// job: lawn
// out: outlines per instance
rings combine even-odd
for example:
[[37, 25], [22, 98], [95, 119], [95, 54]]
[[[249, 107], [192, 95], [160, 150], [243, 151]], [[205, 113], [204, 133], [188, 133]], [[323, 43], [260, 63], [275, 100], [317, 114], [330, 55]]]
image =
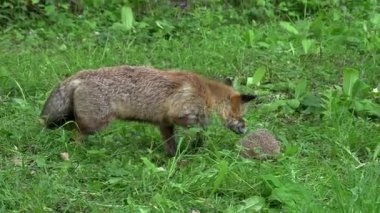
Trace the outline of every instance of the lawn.
[[[65, 9], [54, 10], [54, 6], [48, 4], [43, 15], [37, 14], [28, 15], [26, 10], [16, 10], [23, 1], [15, 1], [13, 13], [5, 3], [0, 8], [0, 12], [14, 20], [0, 19], [0, 212], [192, 212], [295, 212], [380, 212], [380, 93], [380, 15], [377, 1], [366, 1], [353, 5], [345, 2], [324, 4], [317, 1], [299, 10], [289, 0], [279, 13], [272, 3], [260, 4], [229, 6], [217, 1], [207, 4], [195, 3], [184, 9], [165, 4], [157, 6], [152, 3], [147, 11], [141, 11], [142, 3], [122, 6], [118, 1], [102, 6], [89, 3], [81, 16], [69, 14]], [[141, 123], [116, 121], [104, 130], [90, 137], [82, 145], [71, 142], [75, 133], [64, 128], [49, 130], [40, 125], [39, 117], [43, 104], [53, 87], [66, 77], [80, 70], [124, 64], [153, 66], [162, 69], [180, 69], [199, 73], [213, 79], [233, 78], [235, 87], [238, 91], [256, 93], [260, 99], [249, 106], [245, 117], [250, 131], [260, 128], [268, 128], [281, 143], [281, 154], [277, 159], [262, 161], [240, 157], [236, 143], [243, 137], [224, 128], [217, 116], [204, 132], [203, 146], [194, 151], [190, 145], [198, 130], [178, 128], [179, 153], [173, 158], [166, 157], [158, 130], [155, 126]], [[70, 159], [62, 159], [60, 153], [68, 153]]]

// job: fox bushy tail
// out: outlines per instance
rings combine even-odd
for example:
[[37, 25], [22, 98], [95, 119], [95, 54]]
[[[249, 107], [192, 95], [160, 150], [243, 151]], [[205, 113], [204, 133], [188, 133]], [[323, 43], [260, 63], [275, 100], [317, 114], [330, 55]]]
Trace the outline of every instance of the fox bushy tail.
[[69, 82], [64, 82], [56, 87], [51, 93], [46, 101], [40, 116], [44, 120], [44, 124], [49, 128], [58, 127], [62, 125], [66, 122], [74, 119], [73, 104], [73, 94], [75, 90], [77, 85], [73, 84]]

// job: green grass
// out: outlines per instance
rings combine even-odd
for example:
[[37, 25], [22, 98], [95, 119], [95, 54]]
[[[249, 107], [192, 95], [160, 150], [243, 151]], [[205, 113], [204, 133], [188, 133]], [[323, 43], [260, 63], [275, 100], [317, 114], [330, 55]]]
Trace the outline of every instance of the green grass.
[[[0, 211], [43, 212], [47, 211], [58, 212], [189, 212], [192, 208], [205, 212], [250, 212], [255, 209], [266, 212], [379, 212], [380, 208], [380, 166], [379, 162], [380, 128], [378, 121], [342, 112], [329, 119], [299, 111], [289, 112], [284, 109], [268, 112], [261, 106], [282, 97], [292, 95], [288, 88], [283, 89], [283, 85], [304, 78], [309, 79], [311, 90], [318, 94], [335, 85], [341, 85], [343, 69], [349, 67], [359, 70], [361, 79], [374, 87], [379, 83], [379, 50], [359, 38], [366, 33], [358, 25], [369, 20], [358, 17], [356, 22], [347, 22], [347, 26], [343, 25], [344, 19], [334, 21], [323, 19], [320, 25], [315, 19], [299, 21], [295, 25], [301, 34], [293, 34], [280, 27], [278, 22], [269, 22], [255, 26], [245, 22], [226, 24], [217, 24], [207, 11], [200, 10], [192, 17], [183, 17], [177, 25], [172, 38], [168, 40], [165, 34], [148, 35], [146, 30], [123, 34], [103, 31], [98, 35], [86, 28], [75, 27], [73, 34], [45, 40], [29, 36], [20, 42], [15, 42], [9, 32], [2, 32], [0, 59]], [[91, 137], [81, 146], [69, 142], [73, 133], [64, 129], [46, 130], [39, 125], [38, 117], [42, 106], [50, 90], [63, 78], [79, 70], [121, 64], [151, 65], [162, 69], [175, 68], [194, 71], [216, 79], [229, 76], [245, 78], [253, 75], [256, 69], [263, 66], [268, 70], [260, 88], [245, 87], [241, 89], [266, 94], [261, 97], [262, 103], [250, 106], [246, 116], [250, 130], [262, 126], [272, 130], [282, 143], [282, 155], [275, 161], [261, 161], [239, 158], [235, 143], [241, 138], [222, 127], [217, 120], [205, 131], [205, 145], [199, 151], [187, 150], [186, 145], [194, 136], [193, 131], [180, 129], [178, 136], [183, 152], [172, 158], [165, 157], [158, 130], [154, 126], [132, 122], [115, 122], [107, 129]], [[302, 40], [310, 34], [316, 42], [308, 54], [303, 53]], [[314, 23], [314, 27], [323, 32], [323, 37], [311, 33], [306, 26]], [[69, 152], [70, 161], [62, 161], [58, 155], [63, 152]], [[252, 29], [255, 36], [251, 42], [246, 35]], [[54, 33], [60, 34], [57, 27]], [[321, 55], [318, 43], [322, 49]]]

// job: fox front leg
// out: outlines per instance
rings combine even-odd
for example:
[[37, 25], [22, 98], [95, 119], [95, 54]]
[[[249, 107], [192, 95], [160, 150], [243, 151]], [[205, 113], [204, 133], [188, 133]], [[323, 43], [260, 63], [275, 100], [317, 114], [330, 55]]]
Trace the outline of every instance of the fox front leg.
[[177, 147], [174, 135], [174, 126], [172, 125], [160, 125], [160, 130], [163, 141], [164, 139], [165, 145], [165, 151], [167, 155], [171, 157], [175, 156], [177, 148]]
[[195, 134], [195, 136], [193, 140], [191, 142], [191, 149], [197, 151], [204, 146], [205, 138], [205, 137], [204, 133], [205, 129], [198, 129]]

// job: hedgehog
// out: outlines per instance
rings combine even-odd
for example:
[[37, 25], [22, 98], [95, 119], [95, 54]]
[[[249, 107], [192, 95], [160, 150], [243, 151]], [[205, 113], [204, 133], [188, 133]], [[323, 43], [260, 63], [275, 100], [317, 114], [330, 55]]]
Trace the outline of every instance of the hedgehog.
[[239, 141], [239, 144], [241, 148], [240, 153], [241, 156], [247, 158], [252, 158], [262, 160], [271, 159], [275, 158], [279, 155], [280, 151], [280, 143], [270, 131], [266, 129], [261, 128], [247, 134], [244, 138]]

